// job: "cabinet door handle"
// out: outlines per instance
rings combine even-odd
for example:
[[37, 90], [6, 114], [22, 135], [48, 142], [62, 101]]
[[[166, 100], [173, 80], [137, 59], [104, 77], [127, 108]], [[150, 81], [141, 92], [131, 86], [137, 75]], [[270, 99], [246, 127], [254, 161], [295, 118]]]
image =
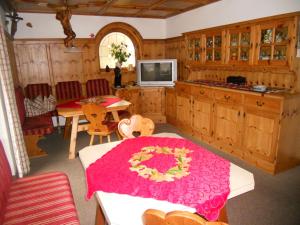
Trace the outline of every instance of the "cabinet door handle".
[[224, 98], [227, 100], [231, 99], [230, 98], [230, 96], [224, 95]]
[[203, 95], [205, 92], [202, 90], [200, 90], [200, 94]]
[[257, 106], [261, 106], [260, 107], [264, 105], [264, 102], [258, 101], [256, 101]]
[[238, 116], [240, 116], [240, 111], [238, 111]]

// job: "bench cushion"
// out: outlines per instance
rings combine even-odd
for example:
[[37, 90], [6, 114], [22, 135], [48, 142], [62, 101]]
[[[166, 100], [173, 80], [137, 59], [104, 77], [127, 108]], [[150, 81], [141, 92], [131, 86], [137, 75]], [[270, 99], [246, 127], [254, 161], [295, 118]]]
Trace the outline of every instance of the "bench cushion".
[[26, 135], [44, 135], [52, 133], [54, 130], [54, 128], [52, 122], [51, 116], [49, 113], [41, 115], [32, 117], [26, 117], [26, 119], [24, 123], [22, 128], [23, 130], [23, 134]]
[[78, 218], [68, 178], [64, 173], [58, 172], [49, 173], [18, 179], [14, 182], [13, 182], [9, 192], [4, 218], [4, 225], [9, 224], [18, 225], [37, 224], [41, 224], [45, 225], [50, 224], [79, 224]]
[[86, 83], [86, 87], [87, 97], [91, 97], [104, 95], [108, 95], [110, 94], [109, 83], [106, 79], [95, 79], [93, 80], [88, 80]]

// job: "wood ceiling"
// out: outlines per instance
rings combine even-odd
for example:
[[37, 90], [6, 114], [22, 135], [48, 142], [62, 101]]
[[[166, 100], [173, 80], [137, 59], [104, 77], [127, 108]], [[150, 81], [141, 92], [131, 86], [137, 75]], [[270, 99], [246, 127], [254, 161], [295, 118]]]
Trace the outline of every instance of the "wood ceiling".
[[72, 11], [72, 14], [87, 15], [112, 16], [131, 17], [154, 18], [166, 18], [194, 9], [220, 0], [5, 0], [18, 12], [45, 13], [54, 13], [59, 10], [65, 9], [67, 4]]

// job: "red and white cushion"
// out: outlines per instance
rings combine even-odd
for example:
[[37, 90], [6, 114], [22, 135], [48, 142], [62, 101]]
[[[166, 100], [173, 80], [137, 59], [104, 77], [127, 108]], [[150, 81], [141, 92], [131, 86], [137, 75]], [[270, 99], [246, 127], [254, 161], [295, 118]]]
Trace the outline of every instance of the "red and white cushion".
[[12, 183], [8, 194], [7, 203], [4, 215], [4, 225], [12, 224], [15, 225], [41, 224], [45, 225], [54, 224], [60, 224], [71, 225], [80, 224], [78, 218], [69, 182], [67, 177], [64, 173], [58, 172], [54, 172], [45, 174], [19, 179]]

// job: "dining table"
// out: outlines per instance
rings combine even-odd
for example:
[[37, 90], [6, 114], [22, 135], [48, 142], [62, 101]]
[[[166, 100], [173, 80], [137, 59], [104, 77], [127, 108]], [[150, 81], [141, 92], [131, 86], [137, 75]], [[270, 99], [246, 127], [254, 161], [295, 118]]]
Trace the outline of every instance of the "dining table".
[[[80, 116], [83, 116], [84, 114], [81, 107], [81, 101], [88, 100], [86, 99], [78, 99], [74, 100], [68, 101], [57, 105], [56, 108], [59, 116], [62, 116], [66, 118], [72, 118], [71, 133], [69, 151], [69, 159], [75, 159], [76, 155], [76, 149], [77, 133], [81, 131], [84, 131], [88, 129], [88, 123], [79, 124], [79, 120]], [[100, 97], [104, 99], [103, 106], [105, 106], [107, 112], [111, 112], [114, 120], [115, 122], [119, 122], [120, 120], [118, 113], [118, 111], [125, 110], [129, 107], [131, 103], [125, 100], [124, 100], [112, 95], [105, 95], [107, 96], [102, 96]]]
[[[94, 194], [98, 203], [96, 214], [96, 220], [95, 224], [102, 225], [106, 224], [113, 225], [143, 225], [142, 216], [145, 210], [152, 208], [167, 212], [178, 210], [188, 211], [193, 213], [197, 211], [195, 208], [190, 206], [153, 198], [147, 198], [143, 197], [98, 190]], [[238, 166], [230, 162], [229, 180], [229, 191], [227, 199], [231, 199], [249, 191], [254, 190], [255, 183], [253, 174], [250, 172]], [[88, 146], [79, 151], [79, 157], [87, 178], [87, 171], [89, 167], [109, 153], [126, 140], [122, 140], [93, 146]], [[151, 136], [152, 137], [182, 138], [181, 136], [175, 133], [159, 133]], [[222, 211], [226, 213], [226, 207], [223, 207]], [[227, 219], [227, 215], [226, 215], [222, 217]], [[132, 147], [128, 146], [128, 150]], [[88, 186], [87, 191], [88, 193]]]

